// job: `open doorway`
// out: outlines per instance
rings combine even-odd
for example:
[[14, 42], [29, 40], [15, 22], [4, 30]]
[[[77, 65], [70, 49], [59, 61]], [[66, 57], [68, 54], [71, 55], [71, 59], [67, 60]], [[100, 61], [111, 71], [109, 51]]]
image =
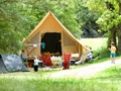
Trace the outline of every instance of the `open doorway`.
[[53, 32], [55, 33], [45, 33], [42, 38], [41, 43], [41, 53], [43, 54], [48, 52], [53, 55], [62, 55], [61, 41], [61, 33], [57, 33]]

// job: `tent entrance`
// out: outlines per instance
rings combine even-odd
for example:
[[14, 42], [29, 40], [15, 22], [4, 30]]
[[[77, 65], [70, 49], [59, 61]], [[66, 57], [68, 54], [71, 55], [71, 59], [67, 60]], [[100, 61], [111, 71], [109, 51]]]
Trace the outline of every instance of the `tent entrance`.
[[62, 55], [62, 53], [61, 48], [62, 50], [61, 45], [61, 33], [46, 33], [42, 36], [41, 43], [41, 53], [43, 54], [47, 54], [45, 53], [49, 54], [48, 53], [52, 55]]

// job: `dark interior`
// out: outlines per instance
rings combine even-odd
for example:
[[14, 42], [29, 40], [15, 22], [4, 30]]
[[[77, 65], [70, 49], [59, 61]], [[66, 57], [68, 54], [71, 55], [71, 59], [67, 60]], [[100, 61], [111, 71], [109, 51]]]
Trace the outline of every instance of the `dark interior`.
[[42, 36], [41, 44], [43, 43], [46, 45], [44, 46], [46, 47], [42, 48], [42, 44], [41, 47], [41, 53], [43, 54], [47, 52], [49, 52], [49, 53], [54, 55], [59, 54], [57, 55], [62, 55], [61, 48], [61, 34], [59, 33], [45, 33], [43, 37]]

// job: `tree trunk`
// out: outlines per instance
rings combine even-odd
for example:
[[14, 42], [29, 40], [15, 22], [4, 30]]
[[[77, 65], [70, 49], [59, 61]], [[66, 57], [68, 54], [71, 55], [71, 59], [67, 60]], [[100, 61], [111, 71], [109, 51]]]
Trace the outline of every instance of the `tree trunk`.
[[[121, 22], [118, 27], [118, 51], [120, 54], [121, 50]], [[119, 3], [119, 15], [121, 15], [121, 3]]]
[[[110, 47], [110, 43], [113, 42], [114, 42], [117, 47], [116, 38], [116, 30], [114, 26], [112, 28], [108, 30], [108, 45], [107, 43], [108, 46], [106, 47]], [[114, 8], [113, 4], [111, 4], [111, 3], [107, 1], [106, 3], [105, 1], [107, 9], [113, 12]], [[112, 18], [113, 20], [113, 17]]]
[[108, 37], [107, 46], [109, 49], [110, 45], [110, 44], [112, 40], [111, 37], [112, 39], [111, 32], [112, 31], [108, 30]]
[[111, 30], [112, 41], [110, 42], [114, 42], [115, 46], [117, 46], [116, 39], [116, 31], [117, 33], [116, 28], [113, 27]]
[[118, 52], [121, 52], [121, 24], [119, 24], [118, 29], [118, 48], [117, 46]]
[[112, 28], [108, 31], [108, 47], [110, 47], [110, 43], [113, 42], [114, 42], [115, 46], [117, 46], [116, 39], [116, 31], [114, 27]]

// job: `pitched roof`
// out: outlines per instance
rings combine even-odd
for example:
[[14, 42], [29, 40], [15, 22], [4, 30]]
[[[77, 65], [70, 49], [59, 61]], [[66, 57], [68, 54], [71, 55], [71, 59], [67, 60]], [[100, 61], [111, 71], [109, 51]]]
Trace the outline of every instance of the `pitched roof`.
[[59, 21], [51, 11], [49, 11], [45, 16], [38, 24], [32, 31], [29, 35], [24, 41], [23, 39], [23, 43], [24, 43], [28, 40], [26, 39], [30, 39], [40, 30], [38, 28], [42, 27], [41, 26], [48, 17], [50, 16], [54, 17], [52, 18], [55, 19], [59, 25], [63, 28], [68, 35], [72, 37], [71, 38], [75, 40], [76, 41], [85, 48], [87, 48], [81, 44], [69, 31], [63, 24]]

